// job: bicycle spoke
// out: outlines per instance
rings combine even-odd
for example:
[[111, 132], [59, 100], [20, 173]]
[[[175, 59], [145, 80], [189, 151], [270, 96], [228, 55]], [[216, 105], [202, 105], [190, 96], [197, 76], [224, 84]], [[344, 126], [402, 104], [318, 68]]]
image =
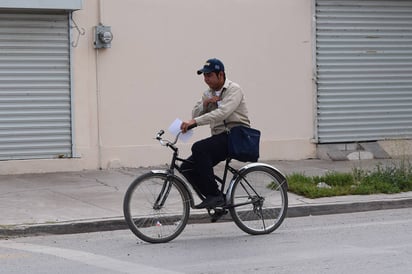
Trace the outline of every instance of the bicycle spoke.
[[189, 214], [189, 203], [183, 188], [164, 174], [153, 174], [149, 173], [140, 177], [133, 183], [126, 194], [124, 204], [125, 218], [131, 230], [141, 239], [150, 242], [164, 242], [169, 241], [178, 236], [186, 225]]
[[240, 228], [246, 232], [252, 234], [260, 234], [269, 233], [276, 229], [281, 223], [286, 215], [287, 205], [287, 195], [286, 188], [279, 183], [278, 177], [267, 168], [257, 166], [244, 172], [238, 179], [232, 189], [231, 198], [232, 207], [229, 208], [233, 219]]

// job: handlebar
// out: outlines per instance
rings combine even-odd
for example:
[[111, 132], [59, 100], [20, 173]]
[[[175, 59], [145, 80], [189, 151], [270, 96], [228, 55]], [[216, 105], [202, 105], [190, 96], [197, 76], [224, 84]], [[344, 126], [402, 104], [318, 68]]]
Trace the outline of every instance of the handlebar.
[[[160, 130], [157, 134], [156, 136], [156, 140], [158, 140], [161, 145], [164, 146], [169, 146], [173, 148], [175, 148], [174, 146], [177, 142], [179, 137], [183, 132], [181, 131], [177, 134], [174, 141], [173, 142], [162, 138], [162, 136], [165, 132], [164, 130]], [[193, 128], [197, 127], [197, 124], [192, 124], [194, 125], [189, 126], [187, 130], [193, 129]]]
[[193, 128], [197, 127], [197, 123], [193, 123], [195, 124], [190, 125], [187, 130], [193, 129]]

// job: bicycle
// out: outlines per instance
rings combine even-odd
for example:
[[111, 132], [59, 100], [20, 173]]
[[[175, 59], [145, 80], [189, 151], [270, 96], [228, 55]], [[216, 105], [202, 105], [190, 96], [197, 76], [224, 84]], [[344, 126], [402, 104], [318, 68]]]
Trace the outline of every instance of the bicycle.
[[[173, 154], [170, 166], [163, 170], [153, 170], [136, 178], [130, 185], [125, 194], [123, 205], [124, 216], [128, 226], [135, 235], [142, 240], [151, 243], [164, 243], [174, 239], [184, 230], [189, 218], [190, 208], [194, 209], [194, 201], [192, 192], [182, 173], [181, 167], [176, 163], [188, 162], [188, 160], [179, 158], [179, 151], [176, 145], [181, 132], [176, 136], [174, 142], [161, 138], [165, 131], [161, 130], [156, 136], [156, 140], [163, 146], [173, 149]], [[216, 208], [208, 208], [207, 211], [213, 223], [229, 212], [233, 220], [240, 229], [251, 235], [268, 234], [274, 231], [281, 225], [286, 215], [288, 206], [287, 183], [285, 176], [275, 168], [263, 163], [250, 163], [239, 169], [232, 167], [230, 163], [232, 159], [227, 158], [222, 177], [215, 175], [215, 179], [220, 185], [220, 189], [224, 195], [226, 202], [224, 206]], [[195, 186], [191, 186], [200, 199], [206, 199]], [[229, 171], [233, 176], [225, 192], [226, 181]], [[181, 175], [175, 174], [176, 169]]]

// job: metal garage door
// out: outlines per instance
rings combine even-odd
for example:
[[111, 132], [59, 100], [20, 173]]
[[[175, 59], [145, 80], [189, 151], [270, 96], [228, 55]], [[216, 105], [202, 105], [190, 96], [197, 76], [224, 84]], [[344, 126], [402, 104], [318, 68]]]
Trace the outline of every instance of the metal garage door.
[[317, 139], [319, 143], [347, 142], [380, 140], [390, 138], [412, 137], [412, 0], [398, 1], [372, 1], [366, 0], [350, 1], [316, 0], [316, 48], [317, 82]]
[[0, 160], [44, 158], [71, 157], [72, 152], [71, 121], [70, 73], [69, 22], [68, 12], [59, 14], [51, 13], [25, 13], [5, 11], [0, 11]]

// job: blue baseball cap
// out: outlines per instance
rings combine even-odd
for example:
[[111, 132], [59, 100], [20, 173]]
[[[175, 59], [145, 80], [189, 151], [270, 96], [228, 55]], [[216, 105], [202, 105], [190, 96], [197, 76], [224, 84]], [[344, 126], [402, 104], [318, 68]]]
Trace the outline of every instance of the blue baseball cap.
[[222, 62], [218, 59], [214, 58], [207, 60], [202, 69], [198, 70], [197, 73], [199, 75], [203, 73], [218, 72], [223, 71], [224, 73], [224, 66]]

